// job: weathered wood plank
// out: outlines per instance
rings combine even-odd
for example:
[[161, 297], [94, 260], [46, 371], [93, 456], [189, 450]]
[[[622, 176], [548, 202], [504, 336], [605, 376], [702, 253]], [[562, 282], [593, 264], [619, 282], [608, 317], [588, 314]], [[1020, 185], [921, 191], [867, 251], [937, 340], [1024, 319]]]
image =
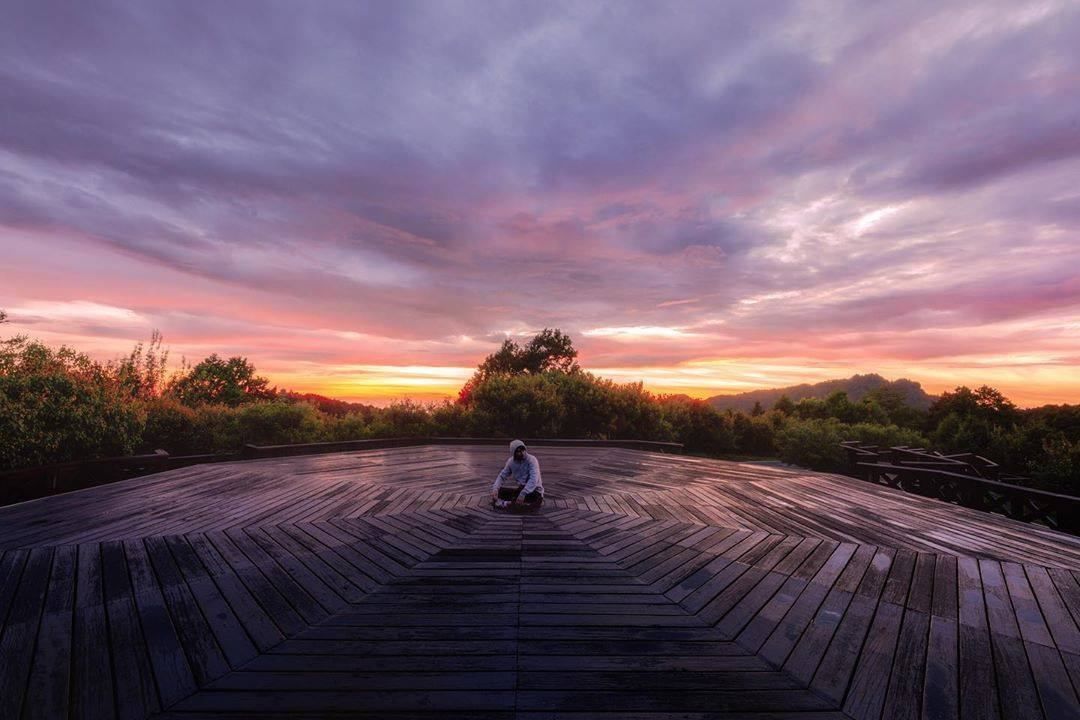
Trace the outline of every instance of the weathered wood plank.
[[982, 558], [979, 563], [987, 612], [1000, 703], [1003, 717], [1007, 719], [1029, 717], [1041, 715], [1039, 697], [1017, 621], [1011, 605], [1005, 580], [1000, 563]]
[[[551, 495], [540, 514], [524, 517], [490, 512], [480, 477], [504, 459], [501, 449], [456, 447], [391, 450], [220, 466], [89, 492], [78, 502], [61, 498], [0, 513], [0, 545], [88, 543], [76, 548], [0, 552], [0, 646], [31, 648], [28, 667], [0, 669], [0, 687], [17, 687], [16, 716], [144, 717], [164, 709], [193, 717], [341, 712], [364, 716], [550, 717], [687, 720], [745, 712], [756, 718], [835, 717], [839, 705], [854, 717], [984, 718], [1068, 715], [1076, 705], [1080, 674], [1080, 543], [1051, 532], [837, 477], [691, 458], [660, 458], [624, 450], [594, 454], [549, 447], [542, 456]], [[108, 516], [87, 512], [87, 498], [108, 502]]]
[[[19, 718], [27, 690], [27, 683], [31, 669], [34, 644], [38, 631], [46, 595], [53, 558], [53, 548], [35, 548], [29, 552], [17, 589], [14, 594], [0, 641], [0, 657], [6, 660], [0, 664], [0, 718]], [[7, 659], [25, 658], [26, 662], [12, 662]]]
[[258, 651], [263, 652], [284, 639], [284, 635], [253, 595], [234, 569], [225, 560], [215, 547], [205, 536], [196, 534], [183, 538], [207, 570], [218, 590], [231, 607]]
[[922, 695], [922, 716], [930, 720], [954, 720], [959, 717], [958, 600], [957, 560], [953, 556], [939, 555], [936, 560], [929, 636], [927, 642], [927, 658]]
[[959, 621], [958, 636], [959, 642], [960, 718], [987, 718], [992, 720], [999, 717], [996, 676], [993, 663], [991, 642], [981, 575], [978, 561], [973, 558], [959, 558], [957, 566], [958, 578], [958, 613]]
[[156, 580], [146, 549], [141, 541], [130, 540], [122, 542], [135, 603], [146, 640], [146, 645], [163, 706], [168, 707], [197, 690], [195, 675], [186, 655], [179, 635], [167, 608], [165, 598]]
[[77, 547], [69, 545], [55, 548], [48, 586], [31, 662], [32, 666], [23, 715], [28, 718], [52, 718], [66, 716], [69, 711], [69, 691], [71, 682], [72, 639], [77, 553]]
[[94, 543], [78, 546], [72, 650], [71, 717], [77, 720], [116, 717], [113, 694], [113, 677], [103, 583], [103, 571], [100, 544]]
[[[101, 544], [104, 589], [115, 685], [116, 714], [120, 718], [144, 718], [160, 709], [159, 695], [156, 687], [146, 638], [141, 625], [122, 544], [119, 540]], [[150, 641], [155, 643], [156, 637], [150, 636]]]
[[[776, 666], [782, 666], [821, 604], [828, 592], [839, 577], [854, 554], [856, 546], [846, 543], [836, 545], [830, 542], [827, 546], [831, 551], [826, 562], [809, 580], [808, 584], [795, 600], [791, 607], [761, 648], [761, 656]], [[809, 574], [810, 568], [805, 566], [801, 571]]]
[[257, 650], [234, 611], [207, 572], [192, 548], [181, 537], [174, 536], [163, 539], [170, 552], [178, 570], [208, 625], [229, 667], [235, 668], [256, 656]]
[[849, 690], [844, 700], [843, 711], [857, 720], [866, 720], [880, 717], [884, 705], [904, 611], [904, 605], [915, 566], [915, 554], [902, 549], [896, 555], [879, 602], [865, 643], [859, 656], [858, 664]]

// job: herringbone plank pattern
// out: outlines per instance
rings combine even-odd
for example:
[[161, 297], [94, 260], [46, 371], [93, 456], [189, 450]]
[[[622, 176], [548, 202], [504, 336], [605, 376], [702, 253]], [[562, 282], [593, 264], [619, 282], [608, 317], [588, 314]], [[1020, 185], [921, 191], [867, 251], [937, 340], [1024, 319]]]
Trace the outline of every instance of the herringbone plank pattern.
[[630, 451], [550, 448], [540, 453], [549, 494], [541, 513], [528, 516], [500, 514], [486, 507], [487, 485], [502, 455], [486, 447], [401, 449], [199, 467], [0, 509], [0, 708], [0, 717], [248, 717], [677, 718], [1066, 718], [1079, 716], [1080, 658], [1080, 543], [1069, 536], [831, 476]]

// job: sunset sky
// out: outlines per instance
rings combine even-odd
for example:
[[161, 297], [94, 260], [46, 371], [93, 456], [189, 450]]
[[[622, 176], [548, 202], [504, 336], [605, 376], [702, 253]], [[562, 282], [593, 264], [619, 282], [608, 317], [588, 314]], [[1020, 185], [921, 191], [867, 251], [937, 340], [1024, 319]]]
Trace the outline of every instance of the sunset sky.
[[704, 396], [875, 372], [920, 381], [930, 393], [966, 385], [992, 384], [1021, 406], [1080, 399], [1080, 2], [1058, 2], [519, 2], [51, 2], [13, 0], [0, 6], [0, 306], [12, 318], [0, 335], [24, 333], [110, 360], [160, 329], [174, 361], [243, 354], [277, 386], [367, 402], [449, 396], [506, 337], [525, 341], [545, 326], [570, 334], [585, 368], [616, 381], [643, 381], [650, 390]]

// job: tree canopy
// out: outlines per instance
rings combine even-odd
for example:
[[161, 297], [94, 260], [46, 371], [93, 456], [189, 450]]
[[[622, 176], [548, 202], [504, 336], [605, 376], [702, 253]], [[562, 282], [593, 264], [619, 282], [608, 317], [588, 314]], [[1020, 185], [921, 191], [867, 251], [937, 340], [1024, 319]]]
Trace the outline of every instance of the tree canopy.
[[579, 372], [580, 368], [576, 361], [578, 352], [573, 347], [571, 338], [560, 330], [545, 328], [524, 347], [507, 338], [498, 351], [486, 357], [459, 393], [459, 402], [469, 403], [477, 387], [488, 379], [499, 376], [532, 375], [550, 371], [569, 373]]
[[277, 393], [268, 387], [268, 379], [255, 375], [255, 368], [246, 358], [237, 356], [224, 361], [215, 353], [169, 381], [166, 391], [186, 405], [221, 404], [233, 407], [257, 400], [273, 399]]

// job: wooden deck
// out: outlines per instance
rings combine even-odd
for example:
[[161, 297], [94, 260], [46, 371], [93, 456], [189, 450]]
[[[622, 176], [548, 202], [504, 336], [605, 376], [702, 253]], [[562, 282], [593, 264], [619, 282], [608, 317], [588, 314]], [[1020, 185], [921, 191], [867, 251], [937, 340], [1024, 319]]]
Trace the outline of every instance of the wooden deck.
[[1080, 538], [836, 476], [619, 449], [538, 448], [548, 495], [541, 514], [515, 517], [487, 509], [488, 488], [506, 453], [493, 447], [428, 446], [198, 466], [0, 509], [0, 718], [285, 717], [669, 719], [744, 718], [1079, 718], [1080, 710]]

